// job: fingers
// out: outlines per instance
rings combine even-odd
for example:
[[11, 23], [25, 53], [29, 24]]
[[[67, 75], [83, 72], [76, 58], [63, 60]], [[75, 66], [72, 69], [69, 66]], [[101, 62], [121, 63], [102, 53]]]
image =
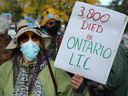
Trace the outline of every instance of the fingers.
[[80, 87], [84, 80], [85, 79], [81, 76], [77, 74], [76, 74], [72, 77], [71, 81], [72, 87], [76, 90]]

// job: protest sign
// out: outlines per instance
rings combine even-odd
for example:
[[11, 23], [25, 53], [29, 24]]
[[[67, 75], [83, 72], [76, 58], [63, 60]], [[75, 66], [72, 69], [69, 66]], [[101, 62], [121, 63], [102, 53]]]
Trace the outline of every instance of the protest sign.
[[71, 16], [64, 35], [62, 42], [55, 61], [55, 67], [60, 68], [69, 72], [79, 74], [87, 78], [103, 84], [106, 84], [107, 79], [115, 56], [120, 42], [125, 28], [127, 22], [126, 17], [124, 14], [108, 9], [97, 6], [92, 5], [77, 1], [74, 6]]

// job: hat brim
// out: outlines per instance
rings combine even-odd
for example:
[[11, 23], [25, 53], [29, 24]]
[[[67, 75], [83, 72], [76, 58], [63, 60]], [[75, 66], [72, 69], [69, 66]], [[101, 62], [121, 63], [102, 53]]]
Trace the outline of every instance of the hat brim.
[[39, 30], [38, 29], [34, 29], [27, 27], [25, 27], [20, 30], [18, 32], [11, 41], [5, 49], [15, 49], [16, 48], [18, 44], [17, 40], [19, 36], [26, 32], [33, 32], [42, 38], [51, 38], [51, 36], [45, 34]]

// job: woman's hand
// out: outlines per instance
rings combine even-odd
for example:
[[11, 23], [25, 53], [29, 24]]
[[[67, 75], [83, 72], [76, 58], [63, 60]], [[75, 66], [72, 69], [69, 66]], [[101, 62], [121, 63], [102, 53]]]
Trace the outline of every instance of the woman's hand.
[[[81, 76], [77, 74], [76, 74], [72, 77], [71, 82], [72, 86], [74, 90], [74, 91], [79, 90], [81, 86], [82, 86], [84, 82], [84, 78]], [[82, 89], [83, 89], [83, 88], [82, 87]]]

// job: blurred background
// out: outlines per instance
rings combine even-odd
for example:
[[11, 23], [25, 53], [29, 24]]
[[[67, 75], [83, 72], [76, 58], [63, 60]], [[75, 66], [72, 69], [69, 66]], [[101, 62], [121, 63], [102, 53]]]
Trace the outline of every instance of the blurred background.
[[[15, 34], [15, 28], [14, 24], [22, 18], [33, 18], [38, 20], [46, 9], [49, 8], [54, 8], [59, 16], [61, 21], [63, 25], [67, 25], [68, 21], [72, 11], [73, 6], [76, 0], [0, 0], [0, 64], [7, 60], [9, 58], [10, 58], [11, 51], [9, 50], [5, 50], [5, 48], [10, 40], [12, 39]], [[108, 8], [125, 14], [128, 15], [128, 0], [78, 0], [81, 1], [91, 4]], [[126, 33], [128, 33], [126, 28], [124, 35]]]

